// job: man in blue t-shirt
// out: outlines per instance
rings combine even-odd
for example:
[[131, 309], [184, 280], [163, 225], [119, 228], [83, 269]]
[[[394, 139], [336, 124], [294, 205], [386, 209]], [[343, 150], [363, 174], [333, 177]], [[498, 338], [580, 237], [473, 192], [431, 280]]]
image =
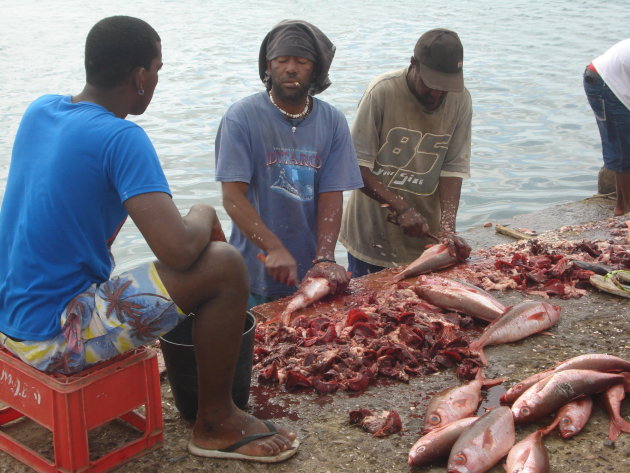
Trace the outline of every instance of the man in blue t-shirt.
[[349, 280], [346, 270], [335, 262], [334, 255], [342, 215], [343, 191], [363, 187], [346, 119], [341, 112], [313, 96], [330, 86], [328, 73], [336, 48], [318, 28], [304, 21], [286, 20], [276, 25], [263, 40], [259, 55], [259, 75], [267, 89], [232, 104], [223, 117], [216, 138], [216, 179], [222, 182], [224, 207], [235, 224], [229, 241], [241, 251], [248, 269], [250, 286], [250, 307], [265, 302], [289, 295], [295, 291], [295, 285], [307, 276], [328, 278], [332, 292], [345, 288]]
[[[246, 269], [238, 252], [224, 241], [215, 209], [205, 204], [195, 204], [183, 218], [174, 204], [154, 148], [143, 129], [124, 118], [143, 113], [151, 101], [162, 63], [161, 40], [153, 28], [140, 19], [117, 15], [97, 22], [88, 35], [85, 50], [86, 86], [75, 96], [46, 95], [34, 101], [25, 112], [15, 139], [10, 170], [0, 215], [0, 345], [42, 371], [70, 374], [141, 345], [150, 343], [189, 316], [193, 317], [193, 338], [198, 368], [198, 411], [188, 450], [198, 456], [276, 462], [291, 457], [299, 444], [295, 434], [260, 420], [237, 408], [231, 398], [232, 383], [243, 330], [248, 289]], [[158, 259], [112, 278], [113, 261], [110, 248], [127, 215], [131, 217]]]

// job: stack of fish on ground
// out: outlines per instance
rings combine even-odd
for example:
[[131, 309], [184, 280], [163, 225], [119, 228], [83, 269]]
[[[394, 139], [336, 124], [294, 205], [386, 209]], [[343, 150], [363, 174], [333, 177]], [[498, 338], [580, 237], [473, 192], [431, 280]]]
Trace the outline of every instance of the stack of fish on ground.
[[[544, 473], [549, 471], [549, 458], [543, 439], [558, 427], [561, 438], [569, 438], [579, 433], [589, 419], [593, 403], [591, 396], [597, 395], [610, 417], [608, 437], [612, 442], [623, 432], [630, 432], [630, 425], [620, 414], [621, 403], [630, 388], [630, 362], [621, 358], [605, 354], [588, 354], [569, 359], [548, 370], [536, 374], [514, 385], [501, 398], [502, 403], [512, 405], [493, 408], [480, 417], [474, 415], [478, 407], [481, 387], [492, 385], [480, 375], [474, 381], [442, 391], [432, 398], [426, 411], [422, 435], [409, 452], [409, 464], [416, 466], [426, 465], [447, 457], [447, 473], [484, 473], [506, 457], [505, 470], [509, 473], [525, 472]], [[535, 431], [516, 443], [515, 426], [539, 421], [555, 411], [557, 416], [549, 426]]]

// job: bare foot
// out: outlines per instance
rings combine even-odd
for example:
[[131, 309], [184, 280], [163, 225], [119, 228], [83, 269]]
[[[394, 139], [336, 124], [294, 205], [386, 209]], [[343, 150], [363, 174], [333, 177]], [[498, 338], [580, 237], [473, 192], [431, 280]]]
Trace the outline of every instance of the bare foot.
[[[208, 422], [198, 419], [193, 427], [192, 442], [195, 446], [205, 449], [214, 450], [227, 448], [245, 437], [256, 434], [269, 432], [269, 428], [259, 419], [239, 409], [235, 408], [228, 417], [219, 422]], [[258, 457], [275, 456], [286, 450], [290, 449], [296, 439], [296, 434], [277, 426], [277, 434], [255, 440], [240, 447], [234, 451], [244, 455]]]

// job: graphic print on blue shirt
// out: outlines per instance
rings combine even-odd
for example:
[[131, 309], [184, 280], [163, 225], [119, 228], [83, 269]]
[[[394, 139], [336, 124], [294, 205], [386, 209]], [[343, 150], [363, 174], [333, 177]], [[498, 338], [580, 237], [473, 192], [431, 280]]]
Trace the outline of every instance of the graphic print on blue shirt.
[[315, 196], [315, 181], [316, 171], [321, 168], [321, 160], [316, 151], [300, 150], [292, 149], [276, 148], [271, 152], [267, 154], [267, 166], [274, 166], [278, 171], [277, 177], [273, 182], [270, 188], [274, 191], [282, 194], [292, 199], [305, 202], [313, 200]]

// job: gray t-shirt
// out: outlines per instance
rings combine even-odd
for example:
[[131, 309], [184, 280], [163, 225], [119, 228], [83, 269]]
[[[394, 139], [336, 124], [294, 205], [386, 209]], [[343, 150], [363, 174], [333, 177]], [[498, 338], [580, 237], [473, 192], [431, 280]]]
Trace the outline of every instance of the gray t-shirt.
[[[352, 130], [352, 135], [359, 165], [370, 168], [383, 184], [427, 218], [431, 232], [439, 232], [441, 209], [437, 190], [440, 176], [469, 177], [471, 136], [472, 101], [467, 89], [459, 93], [449, 92], [442, 105], [435, 111], [427, 112], [408, 88], [406, 81], [407, 68], [378, 76], [369, 85], [360, 102]], [[339, 240], [353, 256], [373, 265], [391, 267], [409, 263], [419, 256], [427, 244], [434, 241], [405, 236], [399, 226], [387, 222], [388, 210], [380, 206], [379, 202], [358, 191], [353, 191], [344, 212]]]

